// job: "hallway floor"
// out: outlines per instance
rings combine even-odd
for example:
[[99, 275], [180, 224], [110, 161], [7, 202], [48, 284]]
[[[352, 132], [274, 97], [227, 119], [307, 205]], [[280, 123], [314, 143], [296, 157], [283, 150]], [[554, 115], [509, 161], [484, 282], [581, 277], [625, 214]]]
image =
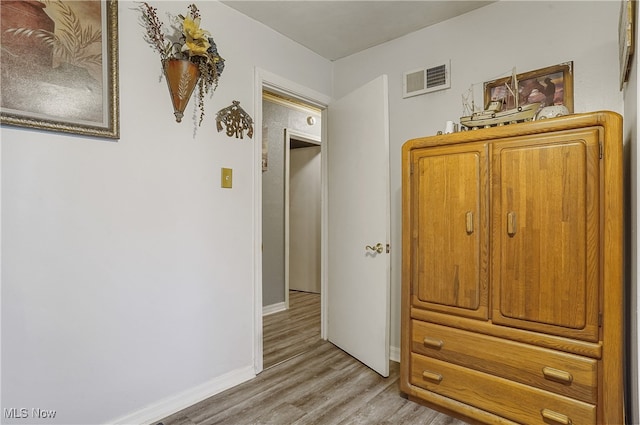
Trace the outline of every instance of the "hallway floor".
[[320, 339], [320, 323], [321, 319], [320, 294], [296, 291], [289, 291], [289, 309], [263, 317], [263, 368], [266, 369], [286, 360], [305, 352]]

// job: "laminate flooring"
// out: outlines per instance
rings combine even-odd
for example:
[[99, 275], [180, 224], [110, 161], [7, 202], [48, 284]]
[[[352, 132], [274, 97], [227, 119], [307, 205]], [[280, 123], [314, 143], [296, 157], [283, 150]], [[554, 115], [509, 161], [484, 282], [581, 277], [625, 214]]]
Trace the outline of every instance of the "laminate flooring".
[[399, 364], [392, 361], [388, 378], [382, 377], [330, 343], [320, 340], [308, 351], [262, 372], [255, 378], [203, 401], [161, 421], [165, 425], [208, 425], [219, 424], [242, 425], [264, 424], [283, 425], [369, 425], [401, 425], [410, 424], [433, 425], [462, 425], [466, 423], [408, 400], [402, 396], [399, 390]]
[[[391, 361], [389, 378], [384, 378], [332, 344], [319, 338], [319, 301], [318, 297], [318, 336], [311, 334], [303, 336], [304, 332], [282, 331], [281, 338], [291, 337], [305, 343], [304, 351], [290, 352], [286, 359], [273, 355], [272, 365], [253, 379], [202, 401], [162, 420], [162, 425], [255, 425], [259, 424], [284, 425], [462, 425], [466, 423], [406, 399], [399, 391], [399, 364]], [[271, 343], [267, 339], [267, 318], [275, 319], [273, 333], [279, 333], [275, 329], [278, 319], [277, 314], [265, 317], [265, 348]], [[265, 352], [265, 365], [268, 356]]]
[[310, 349], [320, 338], [320, 325], [321, 317], [320, 294], [297, 291], [289, 291], [289, 309], [263, 317], [263, 368], [266, 369], [302, 353]]

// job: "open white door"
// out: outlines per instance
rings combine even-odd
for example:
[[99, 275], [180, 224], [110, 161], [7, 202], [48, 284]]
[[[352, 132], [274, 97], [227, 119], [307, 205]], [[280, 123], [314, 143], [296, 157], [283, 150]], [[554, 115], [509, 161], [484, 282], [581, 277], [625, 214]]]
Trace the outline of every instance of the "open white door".
[[327, 315], [327, 336], [330, 341], [383, 376], [389, 376], [390, 267], [390, 257], [387, 251], [390, 229], [388, 98], [387, 78], [384, 74], [330, 105], [328, 109], [327, 173], [328, 183]]

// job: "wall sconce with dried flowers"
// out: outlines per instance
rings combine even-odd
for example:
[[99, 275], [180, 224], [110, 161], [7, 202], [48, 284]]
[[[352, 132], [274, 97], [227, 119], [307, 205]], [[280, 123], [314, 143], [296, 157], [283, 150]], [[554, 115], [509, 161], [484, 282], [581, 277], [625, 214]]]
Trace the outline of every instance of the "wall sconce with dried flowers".
[[142, 22], [146, 29], [145, 39], [160, 55], [161, 62], [173, 104], [176, 121], [181, 122], [184, 110], [197, 84], [198, 87], [198, 107], [200, 111], [200, 126], [204, 117], [204, 96], [210, 92], [213, 93], [217, 87], [220, 76], [224, 69], [224, 59], [218, 54], [217, 47], [209, 32], [200, 28], [201, 17], [198, 8], [193, 4], [189, 5], [189, 12], [187, 16], [177, 15], [177, 40], [172, 40], [164, 34], [163, 25], [157, 15], [157, 9], [144, 2], [140, 7]]
[[246, 111], [240, 106], [240, 102], [234, 100], [231, 105], [218, 111], [216, 118], [218, 132], [223, 131], [223, 125], [226, 126], [226, 134], [230, 137], [234, 135], [237, 138], [243, 138], [243, 132], [247, 129], [247, 136], [252, 139], [253, 131], [253, 123], [252, 119]]

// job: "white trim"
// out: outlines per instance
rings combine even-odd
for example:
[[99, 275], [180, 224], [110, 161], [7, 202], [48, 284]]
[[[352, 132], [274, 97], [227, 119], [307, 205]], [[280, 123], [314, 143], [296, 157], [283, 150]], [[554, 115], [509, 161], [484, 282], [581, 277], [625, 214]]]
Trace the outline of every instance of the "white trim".
[[265, 316], [283, 311], [286, 311], [288, 308], [285, 302], [279, 302], [281, 303], [272, 304], [267, 306], [263, 306], [262, 311], [262, 315]]
[[255, 375], [251, 366], [235, 370], [220, 376], [202, 384], [177, 394], [163, 399], [137, 411], [111, 421], [106, 424], [120, 425], [129, 424], [156, 423], [166, 417], [197, 403], [207, 398], [254, 378]]
[[296, 140], [315, 145], [321, 146], [322, 144], [321, 138], [317, 136], [287, 128], [285, 130], [287, 145], [290, 149], [290, 140], [292, 139]]
[[[390, 124], [389, 101], [389, 89], [388, 76], [383, 73], [384, 85], [383, 83], [384, 97], [384, 126], [386, 150], [386, 186], [385, 190], [386, 200], [386, 239], [387, 247], [390, 247], [391, 241], [391, 190], [390, 186], [391, 182], [390, 155]], [[391, 255], [387, 255], [387, 297], [388, 301], [386, 323], [386, 339], [385, 344], [388, 350], [387, 355], [388, 360], [391, 360], [391, 308], [390, 304], [392, 299], [391, 288]], [[397, 362], [399, 362], [399, 353]]]
[[390, 356], [389, 354], [390, 361], [398, 362], [399, 364], [400, 360], [400, 356], [401, 352], [400, 351], [400, 347], [392, 346], [390, 348]]
[[[253, 210], [254, 210], [253, 231], [254, 255], [253, 254], [254, 306], [254, 327], [253, 332], [254, 336], [253, 353], [254, 371], [256, 375], [263, 370], [263, 351], [262, 298], [262, 218], [262, 142], [254, 143], [254, 165], [253, 169], [254, 185], [253, 191], [254, 195]], [[256, 67], [254, 77], [254, 120], [255, 124], [254, 129], [255, 140], [262, 141], [262, 93], [263, 77], [261, 71]]]
[[321, 117], [321, 139], [323, 142], [321, 148], [321, 336], [323, 340], [328, 340], [328, 264], [327, 260], [328, 256], [328, 169], [328, 151], [329, 147], [328, 138], [328, 107], [322, 110]]
[[327, 96], [294, 82], [260, 68], [256, 68], [256, 76], [261, 80], [260, 91], [255, 94], [260, 94], [260, 103], [261, 101], [262, 87], [268, 88], [271, 92], [287, 97], [291, 97], [318, 108], [322, 110], [331, 102], [331, 97]]
[[290, 268], [290, 186], [290, 141], [288, 129], [284, 128], [284, 181], [284, 203], [283, 207], [284, 213], [284, 295], [285, 305], [288, 310], [290, 308], [289, 301]]
[[[254, 143], [254, 165], [253, 169], [254, 185], [254, 200], [253, 207], [254, 213], [253, 234], [254, 250], [253, 269], [254, 291], [254, 342], [253, 346], [254, 370], [256, 374], [260, 373], [263, 369], [262, 290], [262, 157], [262, 143]], [[326, 137], [325, 128], [325, 110], [331, 99], [330, 97], [257, 67], [254, 70], [254, 120], [256, 124], [254, 130], [255, 140], [262, 141], [262, 92], [264, 88], [274, 93], [292, 97], [314, 106], [322, 109], [322, 125], [323, 129], [322, 138]], [[325, 325], [324, 320], [326, 306], [324, 301], [325, 284], [322, 276], [321, 303], [322, 313], [321, 336], [325, 333]], [[325, 229], [324, 227], [321, 244], [326, 245]], [[324, 277], [325, 268], [323, 265], [322, 273]], [[324, 159], [326, 153], [320, 153]]]

